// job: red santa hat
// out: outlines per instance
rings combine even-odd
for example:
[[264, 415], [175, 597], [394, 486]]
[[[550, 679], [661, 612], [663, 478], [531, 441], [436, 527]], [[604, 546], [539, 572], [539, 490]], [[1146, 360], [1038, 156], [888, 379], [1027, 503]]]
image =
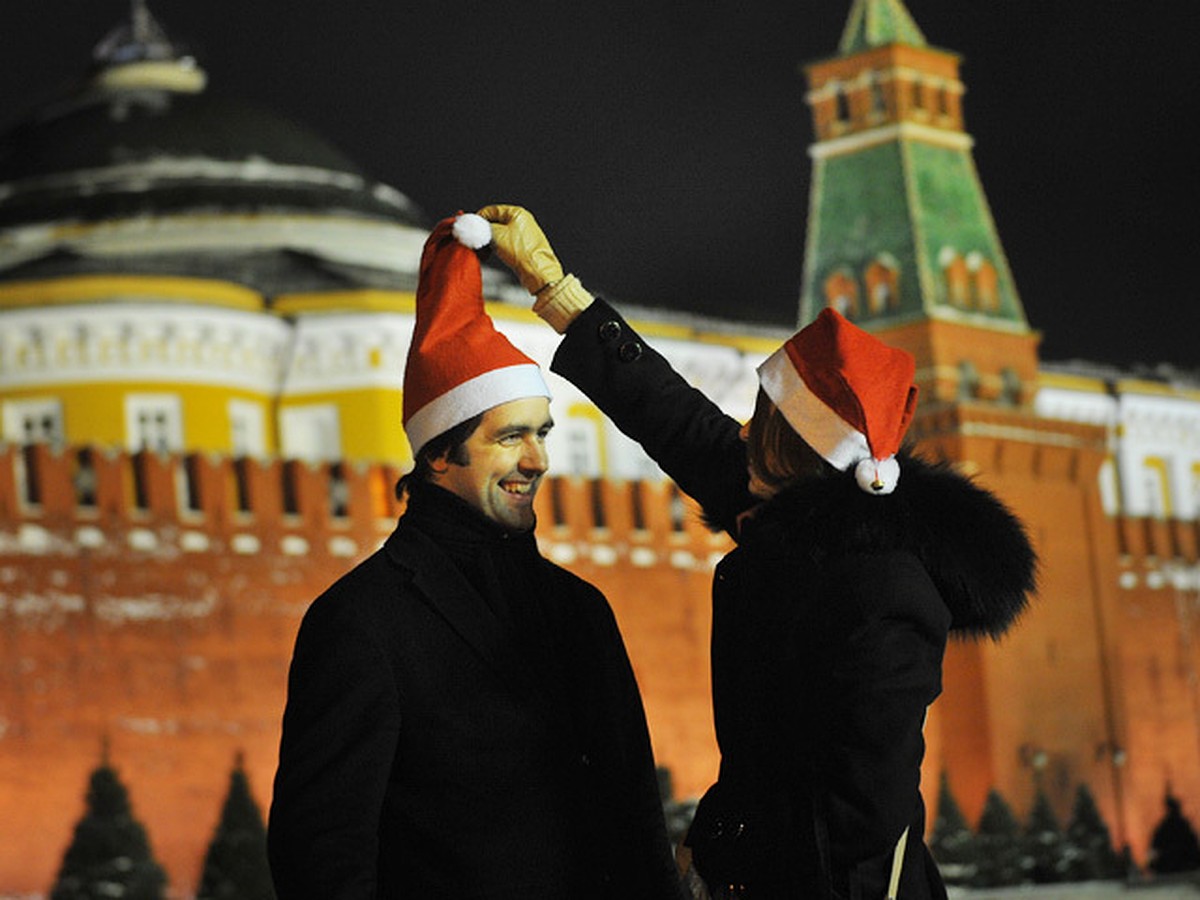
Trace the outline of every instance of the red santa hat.
[[916, 365], [911, 354], [888, 345], [854, 325], [832, 309], [825, 308], [814, 321], [794, 335], [758, 368], [760, 385], [798, 435], [835, 468], [844, 472], [854, 465], [857, 484], [866, 492], [880, 496], [894, 491], [900, 472], [895, 456], [915, 410], [918, 390], [913, 381]]
[[551, 397], [537, 364], [496, 330], [484, 307], [480, 261], [475, 251], [491, 242], [491, 223], [470, 212], [439, 221], [425, 243], [421, 259], [416, 300], [416, 321], [404, 371], [402, 420], [414, 457], [430, 439], [486, 410], [506, 402], [529, 397]]

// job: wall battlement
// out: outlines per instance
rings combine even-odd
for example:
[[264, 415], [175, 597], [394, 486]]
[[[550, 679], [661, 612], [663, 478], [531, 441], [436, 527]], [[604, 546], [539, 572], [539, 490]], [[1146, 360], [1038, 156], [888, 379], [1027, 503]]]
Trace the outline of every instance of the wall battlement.
[[[403, 508], [393, 489], [402, 471], [388, 463], [311, 463], [295, 460], [236, 458], [206, 454], [136, 453], [88, 446], [10, 445], [0, 445], [0, 553], [12, 554], [72, 553], [74, 548], [151, 552], [156, 550], [243, 555], [278, 552], [287, 557], [318, 553], [350, 560], [364, 556], [385, 539]], [[728, 539], [710, 534], [700, 522], [694, 503], [669, 482], [547, 477], [538, 496], [539, 538], [547, 555], [567, 567], [584, 555], [603, 566], [625, 556], [639, 569], [665, 562], [676, 567], [709, 566], [712, 557], [728, 548]]]

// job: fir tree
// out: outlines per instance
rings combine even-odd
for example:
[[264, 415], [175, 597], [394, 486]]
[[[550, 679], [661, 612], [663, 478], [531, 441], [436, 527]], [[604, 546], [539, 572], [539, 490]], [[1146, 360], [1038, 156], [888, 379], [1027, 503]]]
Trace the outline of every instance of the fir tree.
[[952, 885], [969, 885], [977, 872], [977, 849], [974, 835], [951, 790], [947, 774], [943, 769], [940, 778], [937, 812], [930, 840], [930, 848], [944, 881]]
[[1181, 803], [1168, 789], [1165, 798], [1166, 814], [1156, 827], [1152, 836], [1149, 867], [1157, 874], [1166, 874], [1190, 871], [1200, 869], [1200, 842], [1189, 820], [1183, 816]]
[[266, 830], [261, 812], [251, 793], [240, 754], [235, 762], [220, 819], [205, 856], [197, 900], [274, 900], [275, 896], [268, 864], [266, 845]]
[[145, 830], [133, 815], [127, 792], [117, 773], [109, 764], [106, 752], [100, 766], [91, 773], [84, 815], [77, 824], [50, 895], [51, 900], [110, 900], [116, 896], [126, 900], [162, 900], [166, 879], [165, 873], [153, 856]]
[[1022, 864], [1029, 879], [1038, 884], [1056, 883], [1064, 880], [1069, 863], [1066, 844], [1062, 830], [1045, 793], [1039, 785], [1026, 825], [1022, 840], [1023, 855]]
[[1067, 844], [1067, 864], [1066, 879], [1072, 881], [1103, 880], [1123, 879], [1126, 873], [1126, 865], [1113, 848], [1109, 829], [1101, 816], [1090, 789], [1082, 783], [1077, 789], [1070, 819], [1066, 830]]
[[1010, 806], [996, 790], [992, 789], [987, 796], [982, 814], [976, 830], [977, 858], [978, 866], [971, 885], [978, 887], [997, 887], [1021, 884], [1024, 879], [1020, 830], [1020, 826]]

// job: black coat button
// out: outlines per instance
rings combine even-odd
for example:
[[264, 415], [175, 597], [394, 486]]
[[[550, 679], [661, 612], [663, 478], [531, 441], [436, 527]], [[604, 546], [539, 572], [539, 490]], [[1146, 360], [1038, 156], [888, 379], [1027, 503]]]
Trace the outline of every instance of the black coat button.
[[616, 340], [621, 334], [621, 325], [615, 320], [608, 320], [601, 324], [598, 329], [598, 336], [602, 342], [611, 342]]
[[634, 341], [630, 341], [621, 345], [618, 351], [619, 359], [624, 362], [632, 362], [640, 358], [643, 352], [643, 348], [640, 342]]

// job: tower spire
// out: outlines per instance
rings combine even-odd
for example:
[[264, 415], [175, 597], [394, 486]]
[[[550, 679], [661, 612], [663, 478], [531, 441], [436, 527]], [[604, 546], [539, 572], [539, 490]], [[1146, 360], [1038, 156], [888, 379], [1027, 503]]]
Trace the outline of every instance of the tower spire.
[[[837, 56], [806, 66], [816, 140], [809, 150], [814, 164], [799, 322], [810, 322], [824, 306], [833, 306], [861, 325], [911, 349], [924, 367], [923, 397], [947, 400], [973, 396], [1022, 406], [1031, 399], [1036, 379], [1036, 335], [1030, 329], [971, 155], [973, 143], [963, 124], [958, 55], [930, 47], [901, 0], [854, 0]], [[987, 351], [973, 361], [964, 349], [971, 340]], [[939, 358], [950, 347], [954, 359]]]
[[926, 47], [925, 37], [901, 0], [855, 0], [842, 35], [839, 47], [840, 54], [846, 55], [891, 43], [899, 43], [917, 47]]
[[173, 42], [151, 12], [146, 0], [130, 0], [130, 19], [110, 31], [93, 49], [93, 58], [97, 71], [95, 79], [97, 85], [105, 90], [152, 89], [189, 93], [203, 91], [207, 78], [193, 58]]

